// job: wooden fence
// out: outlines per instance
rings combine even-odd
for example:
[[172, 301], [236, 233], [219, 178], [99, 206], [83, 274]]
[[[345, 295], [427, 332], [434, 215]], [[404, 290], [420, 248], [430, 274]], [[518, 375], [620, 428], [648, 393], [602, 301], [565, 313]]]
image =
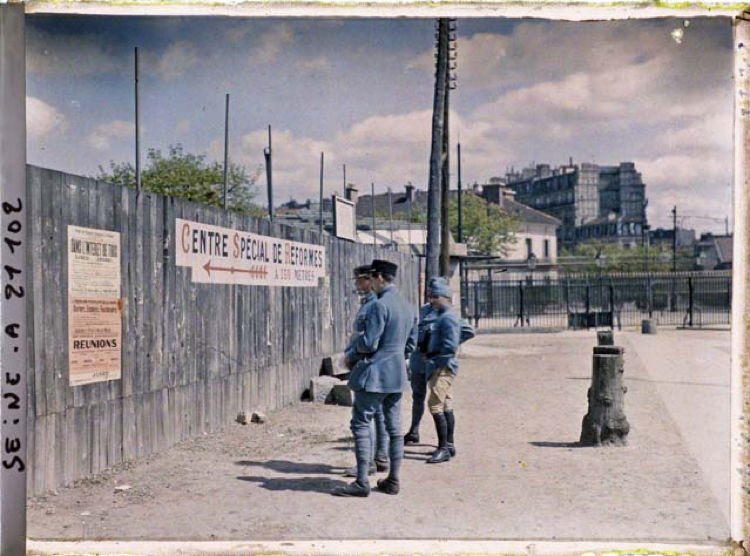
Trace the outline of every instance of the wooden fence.
[[[231, 422], [240, 410], [275, 409], [299, 399], [312, 377], [318, 374], [322, 358], [342, 350], [357, 308], [350, 269], [373, 258], [374, 246], [350, 243], [325, 235], [328, 276], [319, 287], [303, 288], [193, 284], [190, 269], [175, 266], [174, 219], [179, 218], [309, 243], [321, 242], [317, 232], [281, 225], [154, 194], [142, 193], [86, 178], [29, 166], [27, 176], [32, 274], [28, 307], [29, 339], [29, 493], [38, 494], [95, 474], [109, 467], [158, 452], [182, 440], [216, 430]], [[68, 224], [120, 232], [123, 310], [122, 379], [74, 387], [68, 383], [67, 250], [66, 241]], [[379, 248], [377, 256], [400, 264], [399, 286], [406, 298], [417, 303], [419, 261], [409, 255]]]

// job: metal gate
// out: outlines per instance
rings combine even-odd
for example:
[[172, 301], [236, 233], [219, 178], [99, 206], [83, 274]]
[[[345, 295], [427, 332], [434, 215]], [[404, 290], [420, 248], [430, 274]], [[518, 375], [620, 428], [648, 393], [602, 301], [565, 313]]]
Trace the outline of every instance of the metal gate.
[[641, 320], [650, 318], [661, 324], [692, 327], [730, 323], [732, 286], [731, 271], [700, 272], [572, 275], [551, 279], [499, 280], [488, 278], [471, 280], [463, 279], [461, 283], [461, 310], [464, 318], [472, 319], [477, 329], [500, 329], [530, 327], [554, 329], [604, 327], [618, 327], [640, 325]]

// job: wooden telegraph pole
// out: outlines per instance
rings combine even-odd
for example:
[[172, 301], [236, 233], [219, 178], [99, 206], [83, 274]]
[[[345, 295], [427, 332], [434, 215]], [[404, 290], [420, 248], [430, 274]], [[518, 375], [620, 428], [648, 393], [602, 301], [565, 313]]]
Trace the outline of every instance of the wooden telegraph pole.
[[436, 46], [436, 64], [432, 128], [432, 137], [428, 189], [426, 262], [425, 277], [426, 283], [432, 278], [439, 275], [439, 262], [441, 211], [441, 191], [443, 167], [443, 136], [446, 105], [446, 86], [448, 71], [449, 30], [447, 18], [442, 18], [437, 21]]
[[450, 273], [450, 242], [451, 236], [449, 215], [450, 211], [450, 199], [449, 195], [450, 185], [450, 167], [449, 163], [450, 133], [449, 117], [450, 105], [450, 90], [455, 88], [456, 50], [456, 24], [455, 19], [448, 19], [448, 68], [444, 83], [445, 93], [443, 125], [441, 187], [441, 239], [440, 262], [440, 274], [447, 277]]

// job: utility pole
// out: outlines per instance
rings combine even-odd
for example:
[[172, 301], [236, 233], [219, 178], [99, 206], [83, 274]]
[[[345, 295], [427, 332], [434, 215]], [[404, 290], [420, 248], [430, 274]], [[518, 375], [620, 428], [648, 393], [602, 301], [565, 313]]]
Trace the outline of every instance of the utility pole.
[[138, 47], [135, 47], [134, 51], [135, 61], [134, 75], [135, 99], [135, 165], [136, 191], [140, 192], [142, 184], [141, 181], [140, 143], [140, 121], [139, 98], [139, 62]]
[[388, 192], [389, 214], [390, 238], [390, 244], [392, 248], [396, 245], [394, 243], [393, 226], [393, 222], [392, 199], [392, 191], [390, 187], [388, 187]]
[[446, 79], [445, 93], [444, 114], [443, 120], [444, 122], [442, 144], [441, 199], [441, 232], [440, 255], [440, 275], [448, 277], [450, 271], [450, 229], [449, 225], [450, 203], [449, 189], [450, 185], [449, 146], [449, 103], [450, 89]]
[[264, 150], [264, 154], [266, 165], [267, 188], [268, 206], [268, 212], [269, 220], [273, 222], [273, 199], [272, 176], [272, 148], [271, 125], [268, 125], [268, 147]]
[[344, 163], [343, 168], [343, 192], [344, 198], [347, 198], [347, 191], [346, 172], [346, 166]]
[[226, 93], [225, 106], [225, 126], [224, 149], [223, 185], [223, 207], [226, 211], [227, 205], [227, 190], [228, 172], [229, 126], [229, 93]]
[[375, 204], [375, 198], [374, 181], [371, 184], [371, 217], [372, 223], [373, 245], [373, 251], [375, 251], [377, 243], [376, 236], [376, 227]]
[[457, 143], [457, 193], [458, 229], [457, 233], [458, 237], [458, 243], [463, 243], [463, 211], [461, 171], [461, 144]]
[[447, 277], [450, 273], [450, 244], [451, 240], [450, 221], [450, 198], [449, 194], [450, 188], [450, 169], [449, 160], [450, 138], [449, 113], [450, 109], [450, 90], [455, 88], [455, 76], [454, 71], [456, 67], [456, 24], [455, 19], [448, 19], [448, 71], [444, 82], [445, 92], [442, 149], [441, 196], [441, 239], [440, 262], [440, 274]]
[[677, 209], [675, 204], [672, 211], [673, 217], [673, 230], [672, 253], [672, 271], [676, 273], [676, 261], [677, 239]]
[[323, 197], [324, 175], [324, 154], [325, 153], [321, 152], [320, 163], [320, 177], [319, 200], [319, 233], [322, 242], [323, 226]]
[[436, 66], [432, 126], [432, 136], [428, 190], [426, 264], [425, 273], [425, 285], [430, 279], [439, 275], [440, 224], [441, 208], [441, 191], [443, 164], [443, 138], [446, 98], [446, 85], [448, 70], [448, 50], [449, 36], [448, 21], [445, 17], [437, 20], [436, 47]]

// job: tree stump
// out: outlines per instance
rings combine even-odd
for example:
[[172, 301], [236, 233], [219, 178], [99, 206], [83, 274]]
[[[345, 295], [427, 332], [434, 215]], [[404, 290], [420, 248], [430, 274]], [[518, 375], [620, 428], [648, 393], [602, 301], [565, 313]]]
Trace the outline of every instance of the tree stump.
[[642, 334], [657, 334], [657, 329], [656, 324], [650, 320], [646, 319], [647, 320], [642, 320], [641, 330]]
[[613, 331], [609, 330], [602, 331], [597, 331], [598, 346], [614, 346], [614, 336]]
[[624, 395], [627, 391], [627, 387], [623, 383], [624, 368], [623, 363], [624, 348], [613, 346], [594, 347], [592, 381], [587, 395], [588, 399], [588, 412], [583, 419], [580, 440], [580, 445], [591, 446], [605, 446], [609, 445], [620, 446], [626, 445], [630, 427], [624, 412]]

